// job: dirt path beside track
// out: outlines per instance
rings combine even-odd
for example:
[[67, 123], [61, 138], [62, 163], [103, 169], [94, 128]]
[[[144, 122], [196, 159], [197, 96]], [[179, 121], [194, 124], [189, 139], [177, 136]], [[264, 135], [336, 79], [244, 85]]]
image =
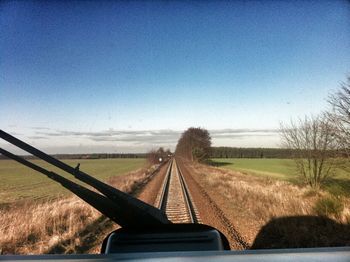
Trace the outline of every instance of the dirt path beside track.
[[214, 227], [221, 231], [227, 238], [230, 244], [231, 249], [237, 250], [241, 250], [249, 248], [248, 244], [242, 237], [235, 227], [230, 221], [220, 207], [212, 198], [204, 187], [199, 182], [195, 172], [194, 173], [193, 168], [189, 165], [179, 161], [180, 167], [191, 192], [193, 200], [196, 204], [197, 208], [203, 224], [206, 224]]

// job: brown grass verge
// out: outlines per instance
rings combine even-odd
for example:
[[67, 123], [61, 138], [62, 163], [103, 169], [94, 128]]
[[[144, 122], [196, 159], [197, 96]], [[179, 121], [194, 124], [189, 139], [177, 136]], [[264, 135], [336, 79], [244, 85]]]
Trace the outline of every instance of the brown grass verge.
[[[100, 213], [77, 197], [73, 196], [71, 197], [48, 201], [42, 203], [28, 202], [15, 206], [9, 207], [0, 211], [0, 254], [32, 254], [55, 253], [98, 253], [102, 240], [108, 232], [118, 227], [107, 219], [103, 217]], [[114, 177], [109, 179], [108, 183], [125, 192], [132, 193], [136, 192], [138, 188], [148, 180], [151, 175], [151, 170], [140, 169], [126, 175]]]
[[[206, 190], [212, 198], [220, 207], [246, 241], [247, 241], [251, 246], [261, 230], [266, 224], [279, 218], [297, 217], [301, 219], [311, 216], [316, 216], [314, 208], [315, 204], [319, 199], [327, 196], [327, 192], [321, 192], [317, 194], [311, 194], [309, 189], [296, 186], [286, 182], [257, 177], [246, 174], [198, 164], [194, 164], [191, 169], [194, 176]], [[344, 197], [342, 200], [344, 207], [340, 215], [330, 217], [335, 224], [344, 225], [347, 232], [350, 232], [347, 225], [350, 212], [350, 200]], [[283, 219], [283, 226], [286, 228], [293, 228], [296, 219]], [[336, 237], [332, 236], [322, 242], [326, 245], [332, 245], [337, 241]], [[297, 246], [299, 240], [294, 236], [292, 245]], [[345, 243], [349, 243], [350, 239], [346, 238], [340, 245]], [[314, 245], [323, 245], [316, 241]], [[303, 219], [305, 225], [307, 219]], [[281, 222], [279, 225], [281, 230]], [[325, 237], [323, 233], [322, 237]]]

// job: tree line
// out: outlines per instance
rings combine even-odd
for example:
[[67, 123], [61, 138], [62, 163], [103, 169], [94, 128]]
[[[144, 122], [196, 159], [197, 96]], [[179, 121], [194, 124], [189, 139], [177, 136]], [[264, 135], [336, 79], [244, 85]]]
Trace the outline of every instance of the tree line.
[[212, 147], [211, 150], [210, 154], [210, 158], [291, 158], [293, 154], [292, 150], [288, 149], [280, 148], [248, 148], [228, 147]]
[[[146, 158], [147, 154], [145, 153], [92, 153], [88, 154], [54, 154], [50, 155], [52, 156], [59, 159], [98, 159], [119, 158]], [[39, 159], [35, 156], [31, 155], [24, 155], [23, 158], [28, 159]], [[6, 156], [0, 155], [0, 160], [4, 159], [8, 159]]]
[[164, 148], [163, 147], [159, 147], [161, 148], [150, 150], [147, 154], [147, 159], [149, 163], [154, 164], [159, 164], [159, 163], [167, 161], [172, 155], [170, 149], [164, 150]]

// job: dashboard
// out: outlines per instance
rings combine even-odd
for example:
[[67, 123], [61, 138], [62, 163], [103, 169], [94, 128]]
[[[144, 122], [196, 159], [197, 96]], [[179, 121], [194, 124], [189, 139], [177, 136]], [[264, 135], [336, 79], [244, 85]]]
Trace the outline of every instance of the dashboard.
[[169, 252], [150, 252], [144, 253], [140, 252], [132, 253], [125, 253], [93, 255], [47, 255], [7, 256], [0, 256], [0, 261], [75, 261], [73, 262], [82, 261], [133, 261], [137, 262], [152, 261], [158, 262], [171, 261], [202, 262], [211, 261], [233, 261], [238, 262], [257, 261], [262, 262], [293, 261], [324, 262], [328, 261], [335, 262], [350, 262], [350, 247], [337, 247], [335, 248], [319, 248], [297, 249], [254, 250], [240, 251], [211, 251]]

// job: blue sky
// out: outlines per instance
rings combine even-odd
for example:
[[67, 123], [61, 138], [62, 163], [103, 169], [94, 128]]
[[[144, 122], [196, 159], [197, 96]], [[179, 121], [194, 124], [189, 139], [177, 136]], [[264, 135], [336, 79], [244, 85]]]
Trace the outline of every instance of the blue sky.
[[268, 146], [275, 147], [279, 145], [278, 132], [279, 122], [307, 114], [316, 114], [327, 107], [326, 98], [331, 91], [336, 89], [350, 71], [350, 4], [346, 1], [190, 1], [150, 2], [141, 1], [115, 2], [111, 1], [79, 2], [2, 1], [0, 5], [0, 127], [52, 153], [77, 152], [142, 152], [159, 145], [174, 148], [181, 131], [191, 126], [199, 126], [211, 130], [214, 145], [241, 146]]

